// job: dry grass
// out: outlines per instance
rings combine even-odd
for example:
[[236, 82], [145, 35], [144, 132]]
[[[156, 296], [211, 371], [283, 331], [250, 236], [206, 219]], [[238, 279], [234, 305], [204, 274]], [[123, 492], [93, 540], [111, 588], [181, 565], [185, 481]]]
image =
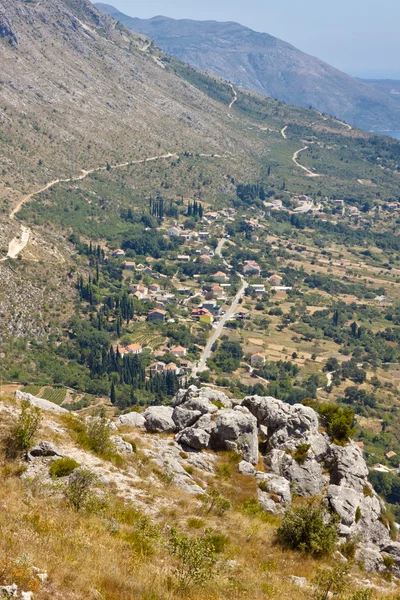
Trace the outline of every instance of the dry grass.
[[[21, 463], [0, 460], [0, 575], [4, 583], [18, 582], [23, 589], [35, 589], [35, 600], [134, 600], [221, 600], [229, 597], [235, 600], [263, 600], [267, 598], [309, 600], [311, 590], [297, 588], [290, 579], [291, 575], [306, 577], [310, 581], [324, 561], [316, 561], [303, 554], [285, 550], [276, 544], [276, 530], [279, 520], [260, 511], [256, 502], [257, 488], [255, 478], [237, 473], [238, 455], [229, 452], [217, 454], [216, 476], [193, 469], [193, 477], [204, 485], [211, 486], [231, 503], [231, 508], [222, 513], [167, 482], [155, 482], [151, 463], [146, 461], [137, 486], [143, 511], [148, 507], [151, 517], [144, 515], [133, 502], [124, 501], [111, 486], [99, 487], [97, 500], [91, 502], [87, 510], [76, 512], [67, 505], [61, 484], [41, 479], [21, 480]], [[204, 587], [194, 587], [179, 593], [174, 582], [175, 560], [168, 551], [167, 545], [171, 526], [188, 537], [212, 535], [223, 541], [214, 576]], [[143, 451], [149, 444], [149, 436], [140, 434], [133, 438], [138, 448], [133, 460], [137, 466], [145, 455]], [[41, 430], [42, 439], [60, 439], [61, 434], [50, 434], [57, 418], [52, 415], [51, 422], [46, 418]], [[48, 581], [42, 584], [32, 577], [32, 565], [48, 572]], [[0, 414], [0, 431], [8, 429], [11, 416], [2, 410]], [[67, 430], [62, 437], [62, 443], [73, 442]], [[8, 408], [16, 406], [10, 401]]]

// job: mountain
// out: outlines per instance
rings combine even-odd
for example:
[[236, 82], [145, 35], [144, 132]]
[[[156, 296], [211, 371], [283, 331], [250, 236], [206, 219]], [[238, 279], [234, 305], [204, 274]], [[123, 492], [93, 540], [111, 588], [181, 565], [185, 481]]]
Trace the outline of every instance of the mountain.
[[317, 110], [337, 117], [365, 130], [400, 129], [400, 107], [385, 90], [381, 90], [339, 71], [326, 63], [301, 51], [281, 40], [265, 33], [259, 33], [234, 22], [221, 23], [213, 21], [176, 20], [161, 16], [146, 20], [129, 17], [111, 6], [99, 3], [95, 6], [136, 32], [153, 38], [162, 50], [176, 58], [202, 70], [208, 71], [245, 89], [292, 104], [305, 107], [311, 106]]

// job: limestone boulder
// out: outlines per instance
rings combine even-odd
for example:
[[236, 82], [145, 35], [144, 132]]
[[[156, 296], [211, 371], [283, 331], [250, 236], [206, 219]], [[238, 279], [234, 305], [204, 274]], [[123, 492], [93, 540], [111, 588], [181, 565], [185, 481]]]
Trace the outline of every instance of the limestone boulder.
[[124, 426], [138, 428], [144, 429], [146, 420], [143, 415], [134, 411], [129, 413], [119, 416], [116, 422], [117, 426]]
[[258, 460], [258, 443], [257, 420], [248, 410], [244, 411], [242, 407], [237, 407], [234, 409], [226, 409], [218, 411], [215, 421], [215, 426], [211, 434], [211, 447], [216, 450], [235, 450], [241, 454], [244, 460], [252, 464], [257, 464]]
[[188, 447], [195, 450], [200, 451], [204, 449], [208, 448], [210, 440], [210, 434], [203, 429], [199, 428], [195, 428], [189, 427], [181, 431], [176, 435], [175, 440], [184, 447]]
[[18, 390], [14, 393], [17, 400], [27, 401], [30, 404], [39, 408], [46, 411], [58, 413], [68, 413], [68, 410], [49, 401], [41, 398], [38, 398], [28, 393]]
[[113, 436], [111, 437], [111, 441], [118, 453], [123, 453], [129, 454], [133, 453], [133, 449], [132, 445], [124, 440], [119, 436]]
[[331, 472], [331, 483], [348, 487], [361, 492], [366, 484], [368, 475], [368, 468], [359, 447], [352, 442], [342, 447], [332, 444], [329, 447], [329, 453], [326, 460]]
[[257, 479], [262, 490], [269, 493], [274, 495], [274, 497], [278, 499], [279, 503], [286, 505], [291, 504], [292, 500], [291, 490], [290, 486], [290, 482], [285, 478], [277, 475], [264, 473], [257, 473]]
[[57, 446], [52, 443], [42, 441], [37, 445], [32, 448], [29, 453], [29, 457], [61, 457], [64, 455], [61, 451]]
[[182, 406], [178, 406], [173, 409], [172, 418], [176, 426], [179, 431], [191, 426], [201, 417], [202, 413], [198, 410], [190, 410]]
[[176, 431], [176, 425], [172, 418], [174, 408], [168, 406], [152, 406], [147, 408], [143, 415], [145, 419], [145, 427], [148, 432], [155, 433], [170, 433]]
[[250, 463], [243, 460], [239, 463], [238, 468], [238, 470], [240, 474], [249, 475], [254, 476], [256, 473], [255, 467]]

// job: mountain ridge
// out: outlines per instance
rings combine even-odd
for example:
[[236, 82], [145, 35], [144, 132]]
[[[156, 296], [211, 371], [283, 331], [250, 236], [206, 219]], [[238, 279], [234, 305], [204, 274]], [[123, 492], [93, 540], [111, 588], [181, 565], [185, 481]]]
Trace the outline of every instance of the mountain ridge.
[[350, 76], [320, 60], [269, 34], [258, 32], [234, 22], [198, 21], [187, 19], [176, 20], [159, 15], [147, 20], [128, 17], [110, 5], [97, 3], [97, 7], [137, 33], [152, 37], [161, 49], [176, 58], [196, 68], [210, 72], [245, 89], [295, 105], [313, 108], [341, 119], [366, 130], [393, 129], [400, 125], [400, 110], [398, 104], [384, 91]]

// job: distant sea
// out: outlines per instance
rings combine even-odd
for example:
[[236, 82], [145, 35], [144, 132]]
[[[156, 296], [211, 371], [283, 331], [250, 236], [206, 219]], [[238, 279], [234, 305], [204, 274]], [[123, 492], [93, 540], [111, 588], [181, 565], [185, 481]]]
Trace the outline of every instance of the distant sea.
[[380, 132], [375, 132], [382, 135], [389, 136], [396, 138], [398, 140], [400, 140], [400, 131], [384, 131]]

